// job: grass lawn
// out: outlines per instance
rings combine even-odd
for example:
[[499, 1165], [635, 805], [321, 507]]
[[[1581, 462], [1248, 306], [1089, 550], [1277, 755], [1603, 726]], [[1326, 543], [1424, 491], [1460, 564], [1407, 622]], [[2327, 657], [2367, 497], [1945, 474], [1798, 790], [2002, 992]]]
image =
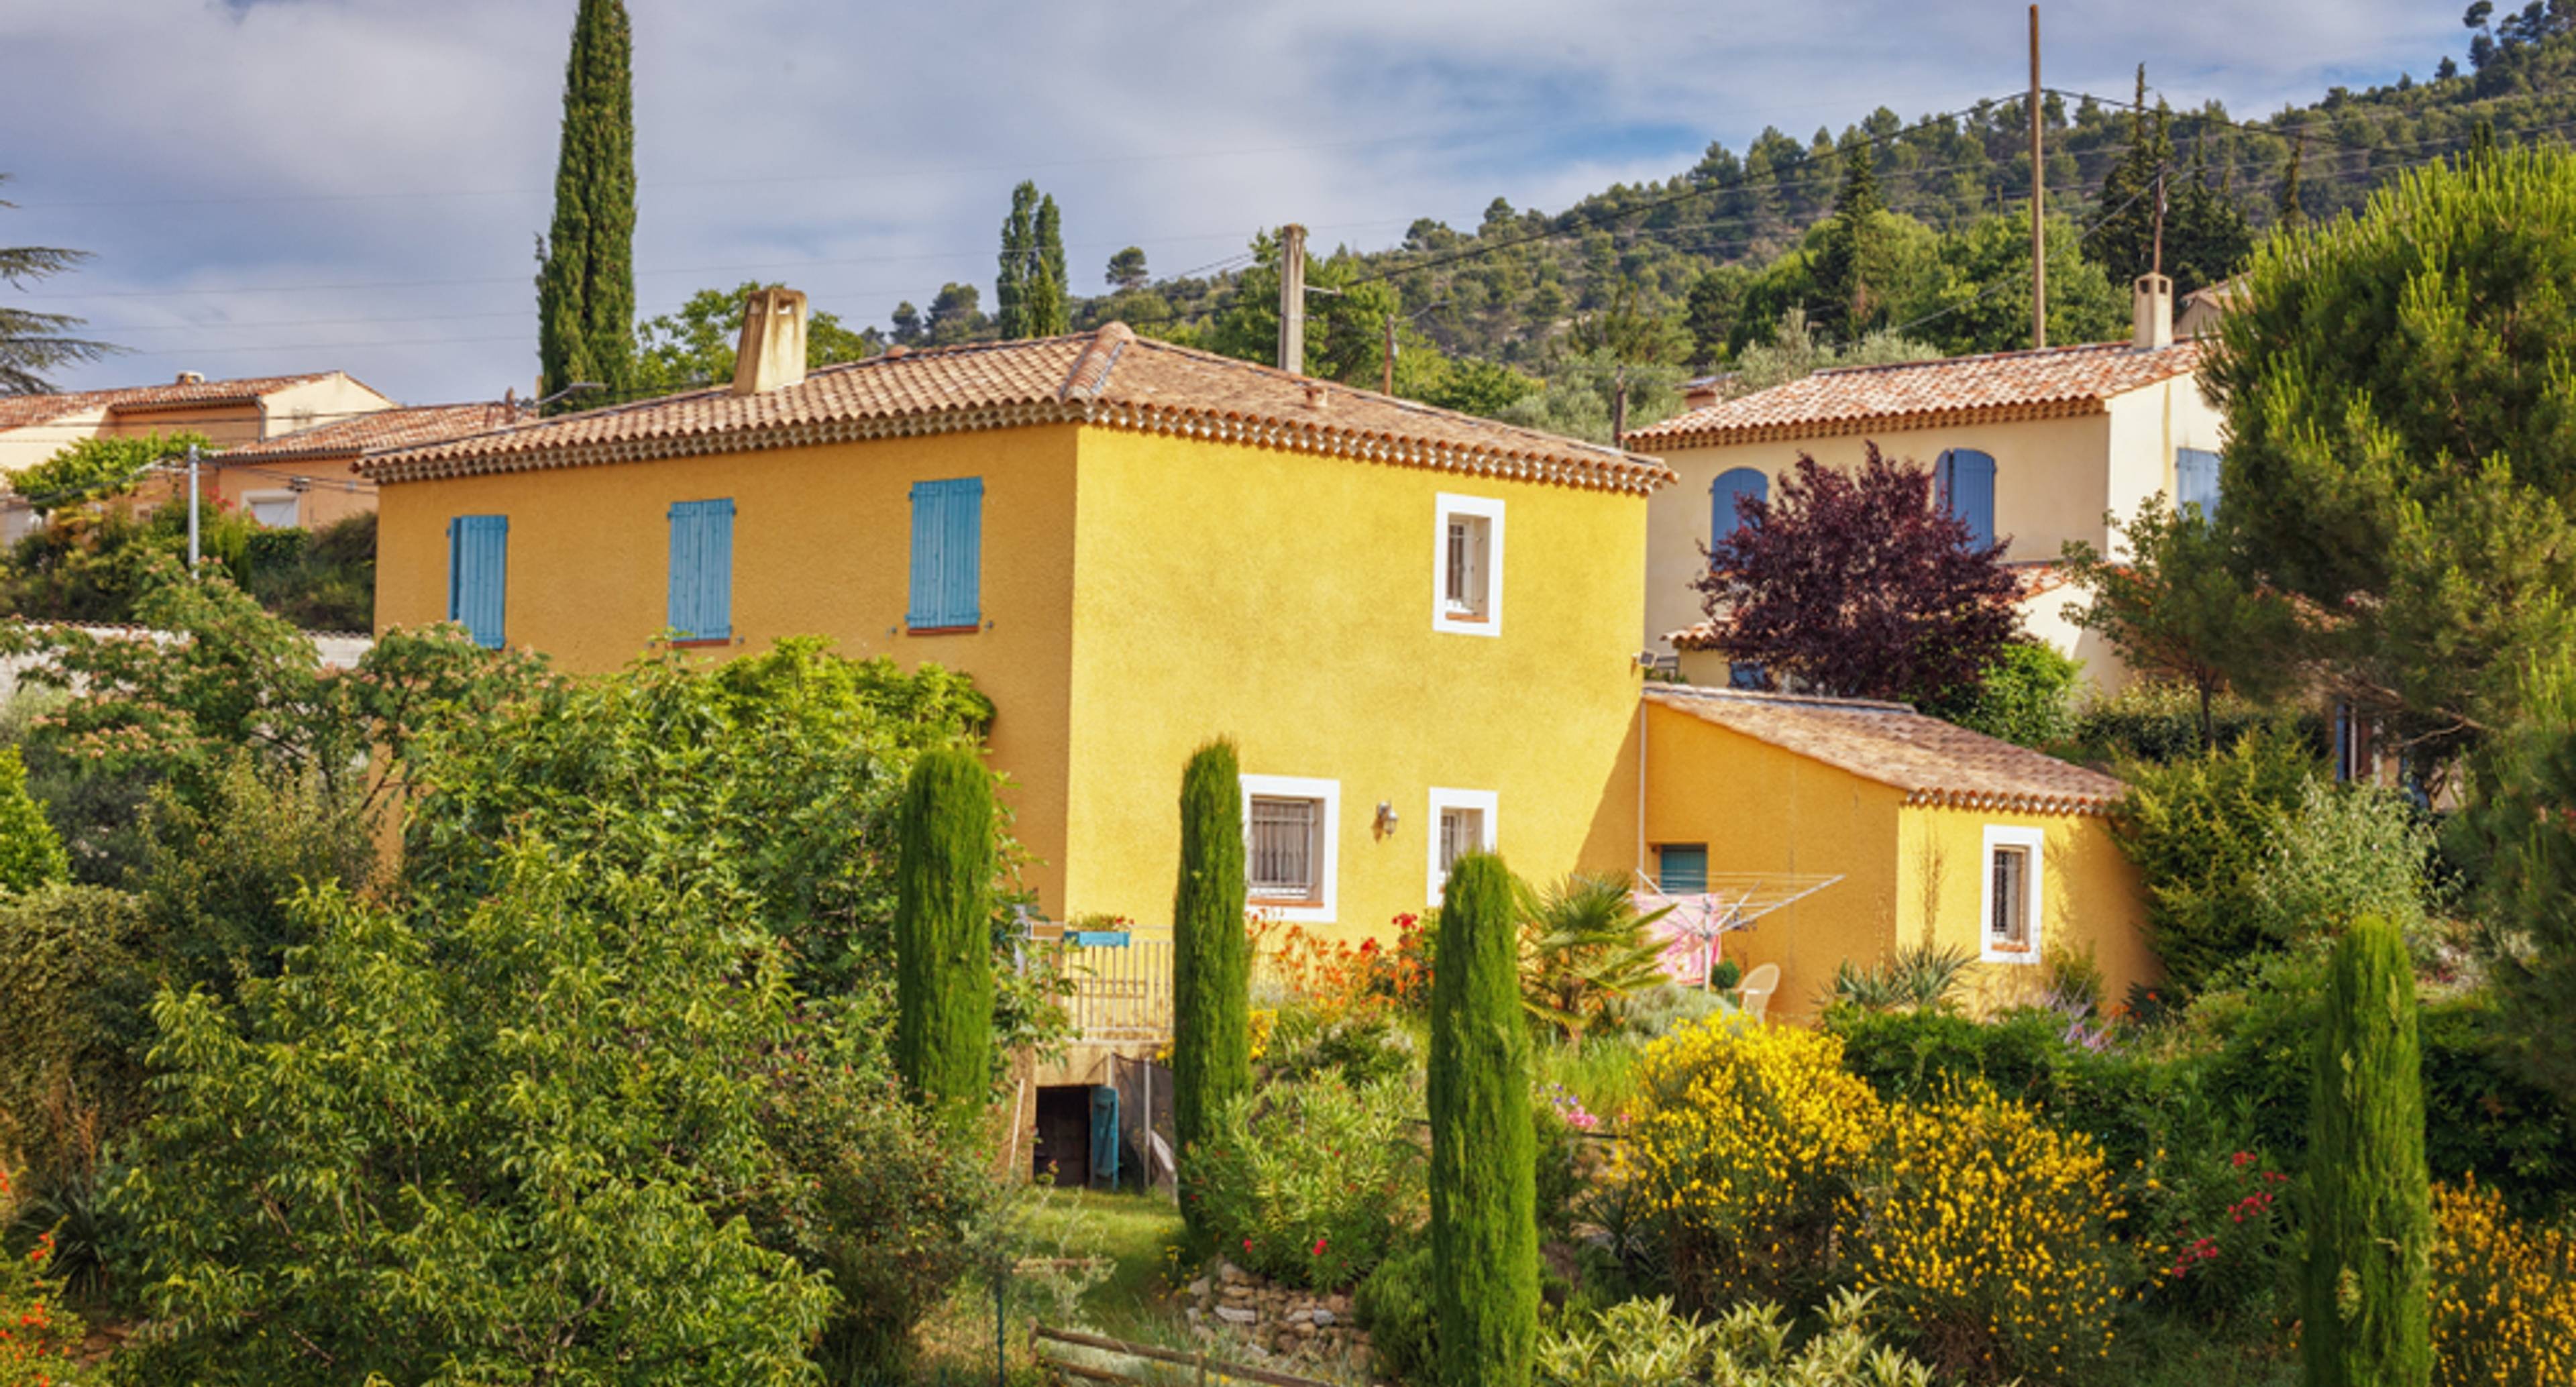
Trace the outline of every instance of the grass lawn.
[[1182, 1221], [1175, 1205], [1162, 1196], [1062, 1189], [1045, 1191], [1031, 1206], [1024, 1225], [1032, 1256], [1099, 1257], [1113, 1264], [1104, 1278], [1086, 1288], [1079, 1297], [1080, 1310], [1100, 1331], [1121, 1337], [1156, 1340], [1169, 1334], [1170, 1313], [1163, 1303], [1170, 1271], [1180, 1266], [1176, 1250], [1182, 1237]]

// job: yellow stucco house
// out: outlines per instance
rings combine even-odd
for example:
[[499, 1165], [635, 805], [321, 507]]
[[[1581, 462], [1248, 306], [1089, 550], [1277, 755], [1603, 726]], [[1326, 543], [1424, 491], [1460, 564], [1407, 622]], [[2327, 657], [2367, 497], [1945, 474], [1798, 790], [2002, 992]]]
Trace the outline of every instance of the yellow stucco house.
[[[210, 381], [190, 371], [165, 384], [0, 399], [0, 478], [47, 459], [69, 444], [92, 437], [141, 437], [156, 433], [192, 432], [204, 435], [221, 450], [387, 409], [395, 402], [341, 371]], [[201, 475], [206, 494], [254, 509], [266, 501], [270, 523], [291, 523], [278, 496], [289, 491], [246, 472], [225, 476], [210, 468]], [[35, 524], [35, 515], [26, 498], [0, 495], [0, 539], [15, 540]]]
[[1857, 467], [1871, 442], [1887, 456], [1932, 466], [1942, 499], [1982, 538], [2006, 540], [2005, 559], [2023, 571], [2023, 625], [2032, 635], [2085, 662], [2092, 682], [2107, 690], [2127, 682], [2126, 668], [2097, 634], [2074, 627], [2062, 612], [2081, 592], [2067, 590], [2050, 570], [2067, 540], [2084, 540], [2105, 553], [2117, 550], [2105, 514], [2129, 518], [2153, 494], [2215, 510], [2225, 419], [2198, 388], [2203, 342], [2174, 339], [2170, 282], [2151, 275], [2139, 283], [2130, 341], [1830, 370], [1733, 400], [1705, 400], [1672, 419], [1629, 433], [1627, 446], [1664, 459], [1678, 478], [1650, 502], [1645, 640], [1652, 651], [1676, 653], [1689, 683], [1728, 684], [1724, 654], [1707, 648], [1706, 614], [1692, 582], [1705, 571], [1704, 546], [1736, 524], [1738, 495], [1770, 498], [1802, 452], [1831, 467]]
[[2113, 1001], [2161, 974], [2144, 934], [2144, 902], [2134, 870], [2111, 837], [2106, 816], [2124, 789], [2118, 780], [1914, 712], [1904, 704], [1653, 685], [1644, 696], [1642, 837], [1666, 893], [1764, 891], [1770, 883], [1795, 882], [1805, 894], [1724, 940], [1725, 954], [1749, 967], [1771, 962], [1782, 970], [1773, 1014], [1801, 1020], [1821, 1010], [1839, 963], [1874, 964], [1902, 945], [1933, 942], [1978, 959], [1971, 976], [1976, 1001], [1994, 1006], [2036, 1000], [2051, 950], [2092, 958]]
[[379, 488], [379, 628], [461, 619], [483, 640], [543, 650], [576, 672], [618, 667], [666, 631], [717, 654], [819, 632], [847, 653], [968, 671], [999, 708], [990, 739], [1043, 912], [1167, 922], [1178, 857], [1177, 793], [1185, 758], [1210, 736], [1233, 736], [1244, 767], [1255, 905], [1324, 933], [1371, 934], [1436, 899], [1449, 857], [1494, 845], [1531, 877], [1632, 861], [1646, 497], [1670, 476], [1656, 461], [1141, 338], [1121, 324], [1067, 337], [918, 351], [804, 371], [802, 294], [768, 290], [754, 301], [734, 385], [562, 416], [361, 461]]

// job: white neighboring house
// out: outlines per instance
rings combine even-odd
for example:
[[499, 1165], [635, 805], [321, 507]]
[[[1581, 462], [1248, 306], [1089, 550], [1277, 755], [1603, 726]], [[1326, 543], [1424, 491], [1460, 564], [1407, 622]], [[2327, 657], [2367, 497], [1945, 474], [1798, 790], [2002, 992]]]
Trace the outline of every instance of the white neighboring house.
[[1736, 524], [1738, 496], [1770, 499], [1802, 453], [1829, 467], [1857, 468], [1874, 442], [1886, 457], [1930, 465], [1942, 500], [1981, 538], [2000, 539], [2023, 582], [2020, 602], [2026, 630], [2086, 664], [2090, 680], [2106, 692], [2128, 682], [2128, 669], [2097, 635], [2072, 626], [2062, 612], [2083, 594], [2067, 585], [2056, 563], [2064, 542], [2082, 539], [2105, 553], [2118, 552], [2106, 513], [2128, 518], [2153, 494], [2216, 509], [2225, 420], [2198, 387], [2203, 343], [2173, 335], [2171, 282], [2149, 275], [2136, 286], [2132, 339], [2127, 341], [1832, 370], [1729, 401], [1702, 397], [1684, 414], [1626, 435], [1625, 446], [1667, 462], [1680, 480], [1650, 498], [1645, 649], [1676, 654], [1687, 683], [1726, 688], [1731, 674], [1693, 583], [1705, 570], [1704, 546]]

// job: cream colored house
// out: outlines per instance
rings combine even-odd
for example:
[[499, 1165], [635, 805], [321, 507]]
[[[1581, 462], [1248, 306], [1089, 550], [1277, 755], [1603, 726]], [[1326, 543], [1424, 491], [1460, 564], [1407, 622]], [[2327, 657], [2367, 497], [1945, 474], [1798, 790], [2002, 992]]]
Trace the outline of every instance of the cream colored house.
[[[181, 372], [170, 384], [0, 398], [0, 479], [48, 459], [68, 444], [93, 437], [133, 437], [184, 432], [202, 434], [219, 448], [227, 448], [389, 408], [395, 402], [341, 371], [210, 381], [195, 372]], [[10, 495], [0, 499], [0, 539], [15, 540], [35, 524], [34, 510], [25, 498]]]
[[392, 407], [322, 423], [222, 451], [204, 473], [206, 492], [247, 511], [263, 526], [319, 529], [350, 516], [376, 510], [376, 485], [360, 474], [359, 463], [377, 455], [506, 428], [533, 418], [532, 410], [514, 401]]
[[2022, 616], [2031, 634], [2086, 662], [2091, 680], [2108, 689], [2126, 681], [2126, 670], [2098, 636], [2067, 623], [2062, 610], [2076, 597], [2052, 569], [2065, 542], [2078, 539], [2115, 552], [2108, 514], [2130, 517], [2152, 495], [2216, 507], [2223, 418], [2197, 385], [2202, 343], [2173, 338], [2170, 283], [2153, 277], [2140, 285], [2131, 341], [1833, 370], [1740, 398], [1706, 403], [1626, 436], [1627, 447], [1665, 460], [1679, 480], [1650, 499], [1646, 649], [1677, 653], [1687, 682], [1724, 687], [1730, 671], [1722, 653], [1691, 649], [1707, 618], [1693, 581], [1705, 570], [1704, 546], [1736, 521], [1738, 496], [1771, 497], [1802, 453], [1832, 467], [1856, 467], [1872, 442], [1887, 456], [1931, 466], [1943, 499], [1978, 535], [2006, 541], [2005, 559], [2023, 569]]

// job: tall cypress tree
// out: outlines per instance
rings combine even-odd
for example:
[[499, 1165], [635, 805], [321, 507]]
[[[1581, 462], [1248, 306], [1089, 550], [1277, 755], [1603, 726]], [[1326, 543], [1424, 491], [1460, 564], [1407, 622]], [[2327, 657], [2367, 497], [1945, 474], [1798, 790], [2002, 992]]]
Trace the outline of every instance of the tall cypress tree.
[[1814, 271], [1819, 306], [1812, 319], [1821, 330], [1845, 342], [1857, 340], [1875, 326], [1879, 308], [1867, 278], [1875, 268], [1876, 215], [1884, 208], [1876, 177], [1869, 138], [1856, 135], [1846, 142], [1842, 154], [1844, 175], [1829, 228]]
[[1442, 1383], [1488, 1387], [1524, 1387], [1530, 1381], [1537, 1327], [1539, 1258], [1535, 1214], [1535, 1145], [1529, 1094], [1529, 1042], [1520, 987], [1513, 883], [1500, 857], [1478, 852], [1459, 859], [1450, 873], [1434, 953], [1428, 1095], [1431, 1124], [1431, 1228]]
[[[2169, 128], [2170, 110], [2161, 99], [2151, 113], [2145, 105], [2146, 84], [2142, 65], [2137, 74], [2136, 102], [2131, 113], [2128, 152], [2106, 173], [2101, 193], [2102, 219], [2085, 239], [2088, 250], [2125, 292], [2126, 285], [2152, 268], [2158, 204], [2157, 185], [2159, 177], [2170, 173], [2173, 155]], [[2167, 196], [2172, 196], [2168, 177]]]
[[920, 1100], [955, 1115], [969, 1115], [981, 1107], [990, 1083], [990, 1043], [994, 1002], [992, 886], [996, 870], [992, 776], [971, 750], [944, 747], [924, 754], [910, 772], [899, 812], [895, 926], [897, 977], [896, 1060], [901, 1073]]
[[635, 308], [632, 247], [635, 213], [630, 28], [622, 0], [580, 0], [568, 59], [553, 224], [539, 251], [539, 343], [542, 393], [551, 394], [579, 381], [604, 385], [614, 400], [631, 386]]
[[1249, 983], [1250, 943], [1245, 924], [1247, 885], [1238, 757], [1231, 742], [1220, 739], [1198, 749], [1185, 768], [1180, 798], [1181, 857], [1174, 909], [1174, 987], [1173, 1098], [1181, 1208], [1194, 1236], [1205, 1236], [1195, 1174], [1196, 1156], [1225, 1107], [1250, 1089]]
[[1058, 336], [1071, 330], [1067, 272], [1058, 207], [1050, 194], [1041, 199], [1035, 213], [1031, 272], [1026, 283], [1023, 313], [1028, 337]]
[[2308, 1174], [2313, 1202], [2301, 1338], [2307, 1387], [2425, 1387], [2432, 1373], [2427, 1294], [2431, 1220], [2414, 975], [2399, 930], [2382, 918], [2358, 921], [2335, 948], [2315, 1056]]
[[1011, 206], [1002, 227], [996, 286], [996, 325], [1003, 340], [1017, 340], [1034, 335], [1028, 331], [1027, 306], [1029, 283], [1036, 244], [1035, 220], [1039, 195], [1034, 182], [1024, 181], [1012, 191]]

